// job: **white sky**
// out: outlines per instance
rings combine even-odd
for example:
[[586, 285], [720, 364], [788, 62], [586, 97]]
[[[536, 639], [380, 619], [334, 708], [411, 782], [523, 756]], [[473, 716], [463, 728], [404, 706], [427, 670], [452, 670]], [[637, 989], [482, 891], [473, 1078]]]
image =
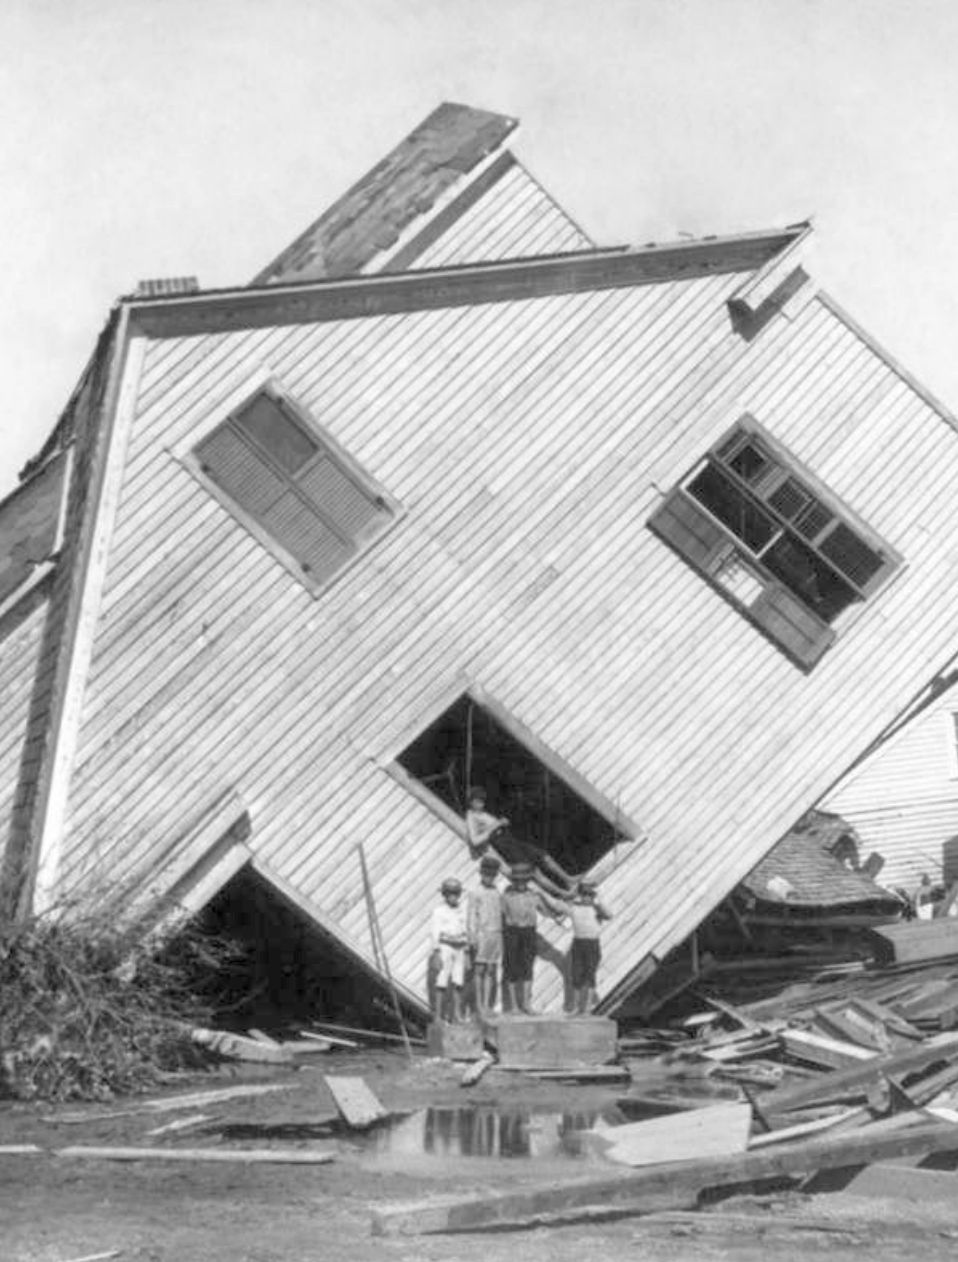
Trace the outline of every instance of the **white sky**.
[[511, 146], [563, 206], [603, 245], [778, 226], [814, 214], [818, 244], [816, 275], [835, 297], [946, 404], [958, 411], [958, 359], [950, 345], [958, 323], [958, 247], [953, 206], [958, 192], [958, 3], [943, 0], [0, 0], [0, 352], [4, 405], [0, 412], [0, 494], [51, 428], [88, 356], [113, 300], [141, 278], [196, 274], [204, 288], [244, 283], [444, 98], [518, 116], [523, 123]]

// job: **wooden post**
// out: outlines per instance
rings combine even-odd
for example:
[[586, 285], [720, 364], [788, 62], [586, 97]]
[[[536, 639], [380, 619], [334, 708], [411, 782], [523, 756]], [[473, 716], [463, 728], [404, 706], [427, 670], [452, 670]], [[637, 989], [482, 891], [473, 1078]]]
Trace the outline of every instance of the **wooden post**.
[[396, 1017], [401, 1033], [408, 1058], [412, 1061], [414, 1056], [407, 1029], [391, 974], [378, 920], [372, 888], [368, 873], [363, 846], [361, 841], [357, 847], [360, 861], [369, 921], [370, 933], [377, 958], [381, 961], [381, 966], [386, 979]]

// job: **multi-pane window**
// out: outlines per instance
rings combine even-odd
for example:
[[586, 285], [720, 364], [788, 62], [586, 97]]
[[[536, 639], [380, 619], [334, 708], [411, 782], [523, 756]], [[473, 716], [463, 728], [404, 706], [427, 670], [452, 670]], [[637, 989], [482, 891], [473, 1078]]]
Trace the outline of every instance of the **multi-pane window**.
[[393, 522], [397, 507], [328, 439], [321, 436], [286, 399], [271, 389], [265, 389], [243, 404], [199, 443], [194, 452], [200, 471], [240, 509], [257, 534], [276, 544], [278, 553], [312, 590], [318, 590]]
[[900, 564], [898, 556], [807, 474], [750, 418], [746, 418], [714, 448], [683, 485], [677, 486], [650, 521], [650, 526], [749, 612], [754, 621], [804, 666], [813, 665], [836, 636], [832, 625], [845, 610], [870, 598]]

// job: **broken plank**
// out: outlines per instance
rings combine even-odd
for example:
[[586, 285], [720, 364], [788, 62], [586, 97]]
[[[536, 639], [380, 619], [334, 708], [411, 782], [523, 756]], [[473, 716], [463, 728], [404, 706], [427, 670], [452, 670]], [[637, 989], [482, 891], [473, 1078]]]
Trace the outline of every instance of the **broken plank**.
[[54, 1155], [61, 1158], [94, 1159], [121, 1161], [153, 1160], [168, 1161], [229, 1162], [296, 1164], [322, 1164], [335, 1160], [335, 1153], [330, 1150], [288, 1149], [236, 1149], [220, 1148], [184, 1149], [149, 1147], [120, 1147], [74, 1146], [54, 1151]]
[[388, 1112], [361, 1077], [336, 1077], [326, 1075], [325, 1081], [343, 1118], [350, 1127], [356, 1129], [364, 1129], [389, 1116]]
[[851, 1067], [821, 1074], [809, 1081], [777, 1088], [765, 1098], [764, 1105], [771, 1111], [782, 1111], [801, 1105], [839, 1098], [864, 1098], [869, 1090], [881, 1085], [885, 1074], [890, 1073], [898, 1075], [919, 1070], [940, 1061], [948, 1062], [958, 1056], [958, 1034], [951, 1033], [904, 1051], [884, 1056], [876, 1056]]
[[685, 1160], [694, 1157], [720, 1156], [744, 1151], [747, 1147], [753, 1112], [749, 1103], [731, 1103], [709, 1105], [696, 1109], [612, 1127], [602, 1132], [602, 1138], [610, 1144], [604, 1155], [607, 1159], [632, 1166], [646, 1165]]
[[766, 1133], [754, 1136], [750, 1140], [748, 1146], [751, 1150], [777, 1143], [804, 1137], [808, 1135], [824, 1131], [858, 1118], [863, 1120], [869, 1116], [869, 1110], [862, 1106], [831, 1115], [780, 1128], [773, 1129]]
[[371, 1226], [374, 1235], [404, 1235], [475, 1230], [500, 1226], [520, 1226], [595, 1213], [640, 1213], [693, 1207], [703, 1191], [787, 1175], [795, 1175], [911, 1155], [952, 1149], [956, 1143], [956, 1129], [947, 1123], [929, 1122], [872, 1137], [862, 1132], [819, 1138], [729, 1157], [704, 1159], [630, 1170], [616, 1175], [551, 1183], [503, 1192], [384, 1205], [373, 1212]]

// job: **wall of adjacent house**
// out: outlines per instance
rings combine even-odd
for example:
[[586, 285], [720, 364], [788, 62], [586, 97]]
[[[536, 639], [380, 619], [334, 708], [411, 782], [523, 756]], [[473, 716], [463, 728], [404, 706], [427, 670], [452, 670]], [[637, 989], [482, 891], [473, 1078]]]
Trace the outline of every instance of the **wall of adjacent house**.
[[825, 809], [837, 812], [853, 824], [861, 839], [862, 859], [871, 851], [878, 851], [886, 860], [879, 879], [885, 885], [912, 890], [926, 871], [935, 880], [958, 880], [958, 695], [952, 688], [837, 786], [822, 803]]

